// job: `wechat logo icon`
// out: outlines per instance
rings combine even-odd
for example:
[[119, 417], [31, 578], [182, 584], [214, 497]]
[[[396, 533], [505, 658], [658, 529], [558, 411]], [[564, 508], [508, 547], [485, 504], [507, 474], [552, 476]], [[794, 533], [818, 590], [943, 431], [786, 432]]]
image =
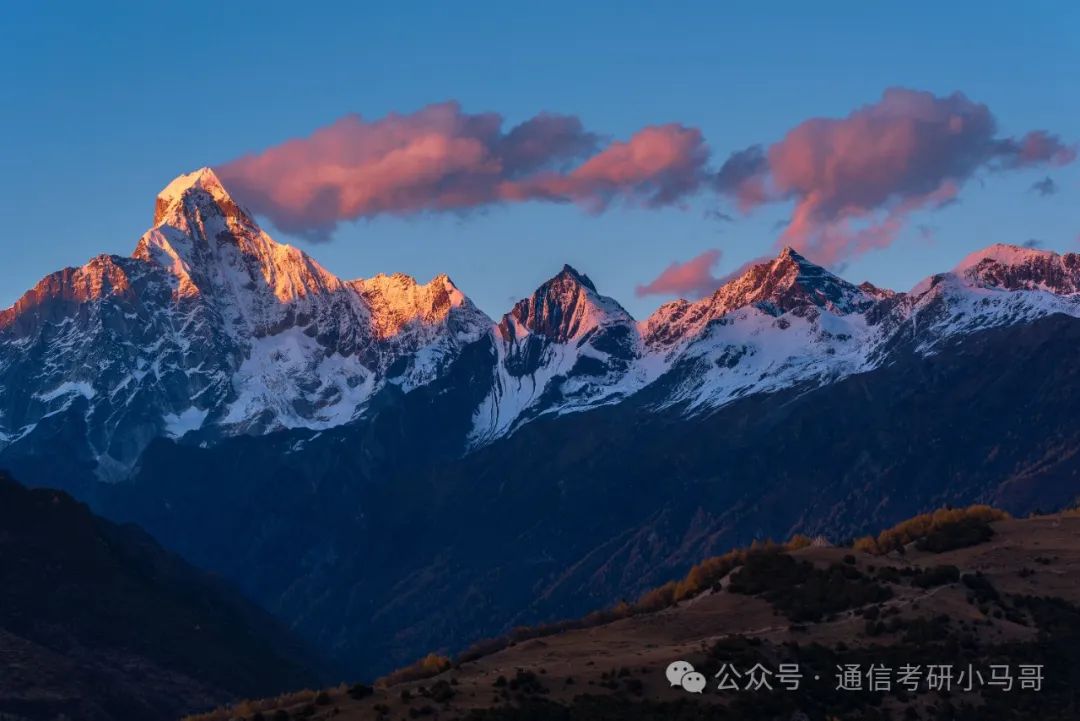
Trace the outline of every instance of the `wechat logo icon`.
[[681, 660], [670, 663], [666, 670], [666, 677], [672, 687], [680, 687], [690, 693], [701, 694], [707, 683], [703, 674], [696, 672], [694, 668], [690, 663]]

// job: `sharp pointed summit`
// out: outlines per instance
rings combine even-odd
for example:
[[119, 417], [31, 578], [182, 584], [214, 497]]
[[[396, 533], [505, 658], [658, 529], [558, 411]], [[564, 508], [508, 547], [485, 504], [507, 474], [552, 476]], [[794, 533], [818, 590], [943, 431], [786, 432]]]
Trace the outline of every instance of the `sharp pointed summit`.
[[250, 215], [240, 207], [224, 187], [214, 170], [208, 167], [203, 167], [193, 172], [181, 175], [171, 181], [156, 197], [153, 225], [158, 226], [165, 223], [176, 223], [184, 231], [191, 223], [190, 219], [193, 213], [216, 213], [226, 217], [241, 219], [249, 223], [253, 222]]
[[814, 316], [824, 310], [839, 314], [857, 312], [868, 307], [880, 294], [875, 295], [848, 282], [808, 260], [793, 248], [788, 246], [781, 249], [775, 257], [751, 263], [712, 294], [696, 302], [680, 300], [665, 304], [643, 323], [643, 333], [647, 346], [668, 349], [682, 347], [691, 339], [699, 337], [711, 324], [740, 309], [752, 308], [771, 316], [778, 317], [788, 313], [801, 316]]
[[524, 333], [533, 333], [563, 344], [581, 336], [601, 325], [632, 320], [628, 313], [613, 299], [599, 294], [590, 278], [567, 264], [560, 272], [539, 286], [531, 296], [520, 301], [504, 316], [499, 326], [505, 338], [521, 337]]
[[230, 298], [227, 302], [250, 308], [274, 302], [259, 296], [271, 296], [278, 301], [287, 302], [340, 291], [344, 284], [302, 251], [292, 246], [274, 241], [228, 193], [212, 168], [203, 168], [175, 178], [157, 196], [153, 227], [142, 236], [132, 256], [156, 264], [176, 278], [179, 295]]
[[613, 299], [599, 294], [590, 278], [565, 264], [560, 272], [540, 285], [532, 295], [519, 301], [501, 320], [497, 327], [496, 353], [499, 361], [491, 390], [474, 415], [472, 443], [484, 443], [505, 433], [536, 416], [552, 410], [590, 406], [622, 393], [620, 383], [638, 356], [640, 340], [634, 319]]
[[866, 296], [859, 288], [808, 260], [789, 245], [782, 249], [774, 259], [752, 265], [743, 274], [721, 287], [707, 301], [714, 306], [722, 307], [724, 312], [752, 304], [773, 315], [803, 311], [810, 307], [822, 308], [841, 313], [854, 312], [865, 305]]
[[593, 291], [596, 292], [596, 287], [592, 280], [586, 275], [578, 271], [569, 264], [564, 264], [562, 269], [558, 274], [547, 282], [550, 283], [564, 281], [568, 281], [580, 284]]
[[212, 168], [205, 166], [192, 172], [180, 175], [173, 179], [157, 196], [159, 200], [167, 201], [177, 199], [192, 190], [201, 190], [210, 194], [219, 195], [225, 194], [224, 188], [218, 176]]

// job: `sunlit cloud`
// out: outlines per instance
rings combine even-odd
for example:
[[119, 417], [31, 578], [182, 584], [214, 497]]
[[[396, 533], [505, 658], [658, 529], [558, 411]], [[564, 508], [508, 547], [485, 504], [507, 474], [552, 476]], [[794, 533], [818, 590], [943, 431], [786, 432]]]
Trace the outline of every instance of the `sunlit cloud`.
[[988, 107], [957, 93], [942, 98], [923, 91], [895, 88], [886, 91], [880, 101], [857, 109], [844, 118], [813, 118], [796, 125], [783, 139], [765, 148], [756, 145], [731, 155], [713, 178], [714, 187], [745, 212], [765, 203], [795, 201], [794, 212], [776, 244], [795, 246], [820, 262], [832, 264], [893, 243], [914, 211], [940, 208], [955, 201], [962, 185], [980, 171], [1001, 172], [1029, 167], [1067, 164], [1075, 159], [1077, 150], [1046, 131], [1036, 130], [1017, 138], [998, 137], [996, 122]]
[[574, 202], [598, 213], [617, 201], [654, 207], [674, 204], [701, 187], [709, 154], [699, 131], [674, 124], [643, 128], [626, 141], [604, 143], [573, 116], [540, 114], [504, 132], [502, 117], [496, 113], [466, 114], [456, 102], [431, 105], [408, 115], [391, 114], [373, 121], [351, 114], [309, 135], [224, 164], [216, 168], [224, 183], [247, 205], [283, 230], [317, 239], [328, 237], [340, 222], [386, 214], [404, 216], [427, 212], [466, 210], [499, 203], [533, 201]]
[[[466, 113], [455, 101], [431, 105], [409, 114], [392, 114], [373, 120], [350, 114], [310, 134], [220, 165], [217, 173], [239, 200], [284, 231], [317, 240], [328, 238], [341, 222], [367, 218], [463, 211], [511, 203], [538, 202], [573, 204], [598, 214], [617, 204], [645, 208], [684, 207], [708, 188], [744, 214], [770, 203], [794, 203], [775, 244], [794, 246], [818, 262], [833, 265], [896, 241], [914, 214], [956, 203], [965, 184], [993, 173], [1064, 165], [1076, 159], [1077, 149], [1043, 129], [1013, 137], [1001, 136], [989, 108], [958, 93], [946, 96], [892, 87], [877, 101], [838, 118], [812, 118], [795, 125], [780, 141], [732, 152], [718, 167], [709, 167], [710, 150], [700, 129], [674, 123], [646, 126], [624, 139], [611, 139], [587, 129], [576, 116], [542, 113], [507, 129], [499, 113]], [[1031, 186], [1041, 196], [1057, 192], [1055, 182], [1049, 176]], [[722, 208], [705, 211], [705, 218], [726, 221], [732, 217]]]
[[653, 295], [669, 295], [694, 299], [704, 297], [712, 293], [723, 283], [723, 279], [714, 275], [713, 270], [723, 256], [719, 249], [710, 249], [683, 263], [674, 262], [665, 269], [654, 279], [648, 283], [636, 287], [635, 292], [638, 297]]

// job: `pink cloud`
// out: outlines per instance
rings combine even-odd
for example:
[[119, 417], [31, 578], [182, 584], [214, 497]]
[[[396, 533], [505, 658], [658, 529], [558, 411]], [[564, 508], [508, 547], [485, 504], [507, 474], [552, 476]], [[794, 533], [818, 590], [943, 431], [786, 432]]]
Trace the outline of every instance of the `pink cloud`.
[[503, 185], [501, 191], [504, 198], [517, 200], [542, 199], [580, 203], [597, 212], [604, 210], [615, 200], [620, 199], [653, 207], [673, 204], [696, 191], [704, 180], [708, 151], [700, 131], [675, 124], [646, 127], [624, 142], [615, 142], [568, 173], [547, 173], [528, 179]]
[[720, 260], [722, 253], [717, 249], [710, 249], [683, 263], [674, 262], [649, 283], [637, 286], [635, 292], [638, 297], [653, 295], [672, 295], [693, 299], [704, 297], [714, 292], [724, 280], [713, 275], [713, 269]]
[[1018, 140], [1008, 139], [1001, 141], [999, 153], [1003, 167], [1014, 168], [1042, 164], [1054, 165], [1058, 166], [1068, 164], [1077, 158], [1077, 147], [1063, 145], [1057, 137], [1041, 130], [1028, 133]]
[[617, 199], [653, 206], [671, 204], [698, 188], [704, 176], [707, 151], [699, 131], [672, 124], [645, 128], [625, 142], [614, 142], [601, 150], [598, 136], [585, 130], [577, 117], [540, 114], [504, 132], [502, 117], [495, 113], [467, 114], [454, 102], [428, 106], [410, 115], [392, 114], [372, 122], [351, 114], [309, 135], [230, 162], [216, 169], [227, 187], [256, 212], [267, 216], [281, 229], [318, 238], [327, 236], [341, 221], [387, 214], [408, 215], [429, 211], [463, 210], [497, 203], [534, 200], [580, 203], [598, 212]]
[[733, 197], [739, 209], [746, 212], [767, 201], [769, 193], [766, 187], [768, 164], [763, 148], [759, 145], [755, 145], [730, 155], [715, 176], [714, 183], [717, 190]]
[[954, 201], [960, 186], [981, 170], [1002, 171], [1047, 164], [1065, 164], [1076, 158], [1076, 151], [1045, 131], [1033, 131], [1018, 139], [996, 137], [996, 122], [988, 108], [958, 93], [942, 98], [926, 92], [897, 88], [887, 90], [879, 102], [857, 109], [845, 118], [814, 118], [799, 124], [766, 150], [756, 146], [732, 155], [714, 178], [715, 189], [733, 199], [744, 212], [764, 203], [795, 200], [792, 219], [776, 244], [793, 246], [830, 265], [893, 242], [912, 211], [940, 207]]
[[644, 128], [625, 142], [616, 142], [584, 163], [567, 176], [570, 197], [605, 206], [618, 196], [640, 199], [648, 206], [659, 206], [674, 203], [684, 196], [697, 190], [702, 180], [708, 152], [700, 131], [674, 124]]
[[578, 204], [593, 212], [602, 212], [616, 202], [653, 208], [681, 204], [708, 184], [746, 213], [768, 203], [795, 202], [790, 219], [777, 243], [793, 245], [819, 262], [831, 264], [892, 243], [906, 226], [911, 214], [952, 203], [965, 182], [979, 174], [1074, 162], [1078, 151], [1047, 131], [1037, 130], [1015, 137], [1000, 137], [990, 109], [957, 93], [942, 97], [925, 92], [893, 87], [880, 100], [840, 118], [813, 118], [796, 125], [778, 142], [732, 153], [717, 171], [708, 170], [709, 150], [699, 130], [674, 123], [645, 127], [626, 140], [603, 142], [575, 117], [542, 113], [504, 131], [504, 119], [497, 113], [467, 114], [454, 102], [431, 105], [410, 114], [391, 114], [373, 121], [351, 114], [309, 135], [234, 160], [216, 168], [223, 181], [238, 199], [285, 231], [325, 239], [342, 221], [388, 215], [408, 216], [428, 212], [460, 211], [498, 204], [535, 201]]
[[552, 164], [577, 160], [594, 152], [599, 142], [598, 136], [585, 131], [580, 120], [575, 117], [542, 113], [511, 129], [500, 141], [499, 154], [504, 160], [508, 175], [512, 176], [546, 168]]

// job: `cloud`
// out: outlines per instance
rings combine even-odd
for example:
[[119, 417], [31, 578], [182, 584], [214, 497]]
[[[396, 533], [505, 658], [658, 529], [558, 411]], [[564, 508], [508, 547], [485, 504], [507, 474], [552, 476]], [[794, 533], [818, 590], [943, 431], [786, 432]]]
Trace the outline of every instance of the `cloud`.
[[593, 153], [599, 144], [599, 136], [585, 131], [580, 120], [575, 117], [555, 115], [543, 113], [514, 127], [501, 140], [498, 154], [503, 160], [507, 176], [513, 177], [549, 167], [554, 163], [569, 162]]
[[1001, 167], [1008, 169], [1021, 168], [1039, 164], [1063, 165], [1073, 161], [1077, 156], [1076, 147], [1064, 145], [1058, 137], [1041, 130], [1028, 133], [1019, 139], [1005, 139], [998, 141], [995, 158]]
[[929, 224], [918, 224], [916, 229], [920, 239], [929, 242], [935, 240], [936, 233], [937, 229], [936, 226]]
[[[753, 145], [732, 154], [717, 168], [709, 169], [709, 149], [700, 130], [676, 123], [644, 127], [625, 140], [609, 140], [585, 128], [576, 116], [542, 113], [507, 129], [499, 113], [465, 113], [455, 101], [431, 105], [409, 114], [390, 114], [374, 120], [350, 114], [306, 136], [228, 162], [215, 169], [237, 199], [284, 231], [317, 240], [328, 238], [340, 222], [384, 215], [405, 216], [438, 212], [457, 212], [519, 202], [575, 203], [596, 214], [618, 203], [648, 208], [679, 206], [709, 187], [744, 213], [770, 203], [795, 203], [776, 244], [794, 246], [821, 263], [833, 264], [893, 242], [913, 213], [953, 204], [965, 183], [995, 172], [1066, 164], [1076, 159], [1076, 149], [1043, 129], [1003, 138], [989, 109], [957, 92], [948, 96], [892, 87], [877, 101], [840, 118], [811, 118], [793, 127], [782, 139], [769, 145]], [[1042, 195], [1053, 193], [1057, 185], [1048, 177], [1032, 187]], [[705, 215], [718, 221], [729, 217], [720, 208]]]
[[765, 185], [768, 169], [768, 161], [761, 145], [755, 145], [731, 154], [716, 174], [713, 180], [715, 188], [721, 193], [733, 196], [741, 210], [747, 211], [769, 199]]
[[614, 142], [570, 172], [540, 174], [533, 178], [504, 184], [500, 189], [502, 199], [523, 200], [545, 199], [579, 202], [598, 212], [604, 210], [613, 201], [619, 198], [651, 207], [670, 205], [697, 191], [704, 180], [709, 151], [699, 130], [675, 124], [644, 128], [625, 142]]
[[1044, 242], [1038, 239], [1032, 238], [1025, 241], [1022, 245], [1024, 248], [1035, 249], [1043, 248]]
[[942, 98], [927, 92], [892, 87], [878, 102], [857, 109], [844, 118], [813, 118], [798, 124], [781, 140], [766, 148], [753, 146], [730, 156], [713, 178], [713, 186], [745, 212], [768, 202], [795, 201], [791, 220], [776, 243], [793, 246], [830, 265], [893, 242], [913, 211], [935, 209], [955, 202], [959, 188], [979, 171], [996, 172], [1042, 165], [1059, 165], [1074, 161], [1077, 151], [1046, 131], [1032, 131], [1019, 138], [998, 138], [996, 121], [986, 105], [973, 102], [959, 92]]
[[731, 214], [715, 209], [709, 209], [704, 212], [703, 217], [707, 219], [714, 220], [719, 222], [728, 223], [735, 222], [735, 218]]
[[723, 279], [713, 275], [713, 269], [721, 258], [722, 252], [717, 249], [710, 249], [683, 263], [674, 262], [649, 283], [637, 286], [635, 292], [637, 297], [652, 295], [672, 295], [693, 299], [704, 297], [712, 293], [723, 283]]
[[1054, 195], [1058, 191], [1058, 187], [1055, 181], [1049, 176], [1046, 177], [1032, 184], [1029, 190], [1035, 192], [1044, 197]]
[[409, 115], [391, 114], [373, 121], [351, 114], [311, 134], [218, 166], [218, 174], [238, 199], [285, 231], [318, 239], [328, 237], [339, 222], [387, 214], [405, 216], [426, 212], [464, 210], [501, 203], [537, 200], [578, 203], [598, 213], [617, 200], [653, 207], [673, 204], [698, 189], [706, 175], [707, 149], [699, 131], [678, 125], [647, 126], [625, 142], [615, 141], [602, 148], [599, 136], [585, 130], [578, 118], [542, 113], [504, 132], [502, 117], [495, 113], [467, 114], [455, 102], [430, 105]]

